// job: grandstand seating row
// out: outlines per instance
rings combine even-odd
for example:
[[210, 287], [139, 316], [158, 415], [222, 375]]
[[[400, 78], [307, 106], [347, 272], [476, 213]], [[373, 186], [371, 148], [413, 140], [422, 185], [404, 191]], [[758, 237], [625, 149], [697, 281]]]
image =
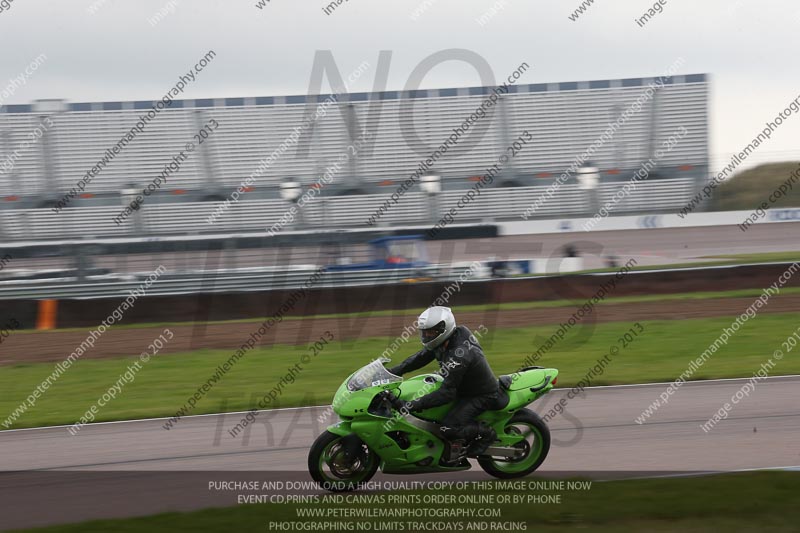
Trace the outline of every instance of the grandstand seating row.
[[[80, 207], [66, 209], [59, 213], [49, 209], [17, 209], [0, 211], [0, 237], [5, 241], [76, 239], [114, 237], [136, 237], [146, 235], [189, 235], [225, 232], [265, 232], [291, 208], [291, 204], [282, 200], [263, 199], [234, 202], [210, 223], [210, 217], [221, 204], [217, 202], [194, 202], [163, 204], [144, 204], [136, 214], [127, 218], [119, 225], [113, 220], [122, 210], [122, 206]], [[389, 197], [388, 194], [321, 197], [310, 201], [292, 223], [280, 228], [286, 230], [317, 228], [369, 228], [368, 220]], [[483, 190], [480, 196], [457, 210], [456, 223], [519, 219], [526, 210], [546, 194], [547, 186], [533, 186], [490, 189]], [[684, 205], [695, 192], [695, 180], [688, 178], [639, 181], [633, 190], [612, 206], [611, 214], [676, 211]], [[457, 206], [464, 191], [446, 191], [432, 198], [420, 192], [407, 193], [378, 219], [376, 226], [395, 225], [434, 225], [445, 211]], [[613, 196], [619, 192], [624, 182], [602, 183], [597, 190], [597, 204], [593, 203], [587, 191], [572, 184], [563, 185], [556, 195], [543, 203], [532, 216], [553, 217], [593, 216], [593, 209], [611, 202]]]

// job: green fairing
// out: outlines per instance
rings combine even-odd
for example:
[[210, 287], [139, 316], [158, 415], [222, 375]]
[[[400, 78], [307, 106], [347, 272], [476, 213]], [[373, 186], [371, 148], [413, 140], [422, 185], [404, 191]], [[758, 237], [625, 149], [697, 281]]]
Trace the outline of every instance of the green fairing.
[[[400, 399], [410, 401], [440, 388], [443, 378], [438, 374], [424, 374], [402, 381], [371, 386], [355, 391], [348, 390], [347, 383], [358, 373], [354, 373], [337, 389], [332, 406], [334, 411], [343, 421], [327, 428], [329, 432], [342, 437], [355, 433], [381, 460], [381, 470], [386, 473], [411, 473], [464, 470], [471, 466], [450, 467], [439, 465], [445, 445], [440, 437], [425, 428], [413, 424], [414, 417], [428, 421], [439, 422], [452, 407], [452, 403], [414, 413], [411, 417], [395, 412], [393, 418], [390, 411], [369, 410], [370, 405], [381, 391], [400, 389]], [[502, 410], [485, 412], [478, 417], [494, 428], [498, 436], [495, 446], [512, 446], [524, 439], [522, 435], [505, 433], [506, 425], [515, 413], [551, 390], [558, 371], [552, 368], [528, 370], [512, 375], [514, 379], [508, 392], [509, 402]], [[409, 443], [404, 449], [390, 434], [396, 432], [406, 433]], [[415, 463], [426, 461], [424, 467]]]
[[553, 380], [557, 375], [557, 371], [553, 369], [535, 369], [522, 372], [511, 374], [512, 380], [510, 390], [519, 390], [532, 387], [534, 388], [542, 386], [549, 375]]

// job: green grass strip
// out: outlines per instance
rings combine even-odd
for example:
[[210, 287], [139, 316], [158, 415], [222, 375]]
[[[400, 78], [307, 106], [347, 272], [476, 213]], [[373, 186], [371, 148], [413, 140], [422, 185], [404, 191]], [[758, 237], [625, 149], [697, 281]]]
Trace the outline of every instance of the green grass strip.
[[[250, 409], [286, 375], [288, 369], [308, 356], [310, 361], [269, 408], [329, 404], [336, 389], [349, 374], [380, 355], [394, 338], [366, 338], [353, 341], [333, 341], [316, 357], [304, 346], [278, 346], [251, 350], [200, 400], [190, 414], [199, 414]], [[687, 368], [689, 361], [697, 358], [731, 324], [733, 316], [703, 319], [652, 321], [641, 322], [646, 330], [618, 355], [590, 385], [600, 385], [671, 381]], [[202, 350], [196, 352], [153, 357], [115, 399], [99, 410], [97, 420], [102, 421], [172, 416], [233, 352], [226, 350]], [[75, 423], [119, 378], [136, 357], [104, 360], [79, 360], [12, 427], [27, 427]], [[798, 313], [763, 314], [749, 320], [691, 379], [750, 377], [799, 326]], [[536, 363], [540, 366], [551, 366], [560, 369], [558, 387], [574, 386], [619, 339], [632, 325], [628, 322], [613, 322], [575, 328]], [[493, 370], [499, 375], [516, 371], [539, 346], [535, 339], [542, 341], [556, 332], [553, 326], [502, 329], [486, 324], [490, 331], [481, 341]], [[0, 423], [12, 412], [53, 369], [53, 362], [0, 367]], [[773, 371], [773, 375], [800, 374], [800, 358], [787, 353]], [[396, 362], [419, 349], [418, 339], [414, 337], [400, 347], [393, 358]], [[433, 372], [437, 367], [430, 365], [422, 371]]]

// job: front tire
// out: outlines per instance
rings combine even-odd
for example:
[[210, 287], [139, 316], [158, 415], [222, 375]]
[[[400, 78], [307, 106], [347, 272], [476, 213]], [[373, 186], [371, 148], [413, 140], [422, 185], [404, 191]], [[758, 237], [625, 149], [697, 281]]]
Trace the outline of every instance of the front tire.
[[[505, 459], [495, 459], [491, 457], [479, 457], [478, 461], [482, 469], [489, 474], [497, 478], [506, 479], [522, 477], [536, 470], [546, 459], [550, 446], [550, 434], [549, 429], [543, 420], [535, 413], [527, 409], [522, 409], [513, 415], [503, 430], [508, 434], [520, 434], [526, 438], [515, 446], [525, 451], [523, 456], [511, 460]], [[532, 437], [529, 443], [528, 437]]]
[[356, 456], [351, 460], [347, 460], [342, 442], [343, 437], [325, 430], [316, 440], [309, 451], [308, 462], [309, 472], [314, 480], [323, 488], [332, 492], [345, 492], [354, 490], [371, 479], [377, 471], [380, 462], [379, 457], [362, 442]]

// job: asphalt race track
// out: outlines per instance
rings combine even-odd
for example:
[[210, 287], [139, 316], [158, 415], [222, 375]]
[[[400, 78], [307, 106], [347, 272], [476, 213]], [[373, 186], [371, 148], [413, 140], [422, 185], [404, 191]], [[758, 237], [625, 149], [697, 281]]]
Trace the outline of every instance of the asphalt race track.
[[603, 258], [611, 254], [618, 256], [623, 263], [629, 258], [635, 258], [640, 266], [698, 262], [712, 259], [699, 259], [710, 256], [793, 251], [797, 250], [797, 226], [793, 223], [772, 223], [751, 226], [745, 234], [736, 226], [715, 226], [560, 233], [505, 236], [492, 239], [481, 239], [458, 241], [433, 241], [428, 243], [431, 260], [435, 262], [449, 262], [451, 256], [460, 261], [484, 260], [493, 255], [500, 259], [563, 257], [563, 247], [571, 243], [584, 258], [584, 268], [591, 269], [606, 266]]
[[[170, 430], [163, 429], [164, 419], [100, 424], [83, 428], [77, 436], [71, 436], [64, 427], [0, 432], [0, 496], [4, 509], [0, 530], [102, 518], [153, 514], [161, 512], [236, 505], [236, 493], [209, 490], [208, 482], [213, 479], [264, 479], [282, 474], [285, 479], [310, 480], [305, 472], [308, 449], [315, 436], [327, 426], [317, 419], [326, 407], [262, 411], [245, 434], [232, 438], [227, 431], [240, 421], [242, 414], [210, 415], [185, 418]], [[747, 383], [745, 379], [686, 383], [642, 426], [633, 420], [668, 387], [664, 384], [594, 387], [568, 402], [565, 413], [550, 421], [553, 443], [549, 456], [540, 471], [543, 475], [577, 475], [600, 479], [770, 468], [790, 468], [800, 464], [800, 445], [796, 437], [800, 428], [800, 376], [768, 378], [756, 383], [754, 392], [733, 407], [729, 417], [707, 433], [700, 427]], [[568, 390], [556, 390], [534, 406], [544, 415]], [[443, 476], [447, 479], [489, 479], [477, 466], [473, 471]], [[439, 477], [426, 474], [419, 479], [430, 480]], [[380, 475], [376, 479], [399, 479]]]
[[[706, 256], [791, 251], [797, 250], [796, 237], [798, 225], [792, 222], [753, 225], [745, 234], [736, 226], [716, 226], [557, 233], [501, 236], [495, 238], [440, 241], [428, 241], [427, 245], [430, 262], [441, 263], [495, 259], [520, 259], [562, 257], [564, 245], [572, 244], [585, 260], [585, 269], [605, 267], [605, 257], [612, 254], [624, 259], [635, 257], [640, 266], [696, 262], [711, 259], [700, 259]], [[184, 252], [156, 254], [134, 254], [121, 264], [118, 255], [98, 256], [93, 258], [93, 266], [111, 269], [116, 272], [148, 272], [162, 263], [170, 272], [188, 267], [209, 270], [220, 268], [254, 268], [279, 265], [306, 265], [325, 264], [330, 261], [330, 251], [317, 246], [299, 246], [279, 249], [226, 250], [223, 261], [217, 253], [195, 252]], [[53, 269], [66, 268], [72, 263], [62, 258], [16, 259], [15, 269]], [[352, 257], [355, 262], [367, 260], [366, 256]]]

